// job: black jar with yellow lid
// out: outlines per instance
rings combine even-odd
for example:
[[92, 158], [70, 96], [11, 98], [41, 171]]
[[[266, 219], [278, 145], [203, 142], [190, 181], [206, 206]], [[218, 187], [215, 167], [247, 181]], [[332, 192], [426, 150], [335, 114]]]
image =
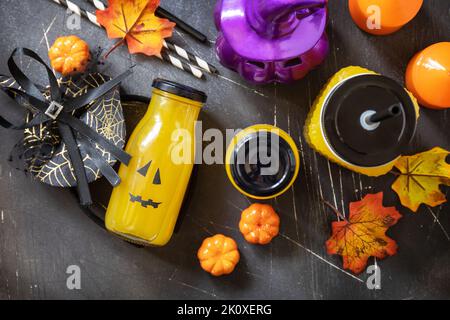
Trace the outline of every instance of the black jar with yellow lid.
[[225, 166], [228, 177], [236, 189], [246, 196], [256, 199], [270, 199], [278, 196], [284, 193], [291, 187], [298, 175], [300, 163], [299, 153], [294, 141], [287, 133], [280, 129], [269, 125], [255, 125], [240, 131], [232, 140], [227, 150]]

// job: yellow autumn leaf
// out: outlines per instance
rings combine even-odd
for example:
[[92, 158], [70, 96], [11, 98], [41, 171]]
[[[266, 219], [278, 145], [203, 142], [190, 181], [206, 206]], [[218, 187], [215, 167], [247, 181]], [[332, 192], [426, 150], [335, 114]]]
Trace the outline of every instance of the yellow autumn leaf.
[[405, 156], [400, 158], [394, 166], [400, 171], [399, 176], [392, 186], [392, 188], [398, 195], [403, 206], [407, 207], [414, 212], [417, 212], [421, 204], [425, 204], [431, 207], [435, 207], [448, 201], [440, 189], [440, 185], [445, 185], [450, 186], [450, 166], [446, 160], [450, 152], [440, 148], [435, 148], [429, 151], [412, 156]]
[[391, 227], [395, 225], [402, 216], [395, 207], [383, 207], [383, 192], [376, 194], [367, 194], [361, 201], [350, 203], [350, 215], [348, 220], [336, 221], [332, 223], [332, 234], [326, 243], [327, 250], [328, 254], [334, 254], [343, 256], [344, 268], [350, 270], [356, 274], [359, 274], [365, 270], [369, 259], [371, 256], [381, 259], [395, 255], [398, 247], [396, 242], [385, 234]]

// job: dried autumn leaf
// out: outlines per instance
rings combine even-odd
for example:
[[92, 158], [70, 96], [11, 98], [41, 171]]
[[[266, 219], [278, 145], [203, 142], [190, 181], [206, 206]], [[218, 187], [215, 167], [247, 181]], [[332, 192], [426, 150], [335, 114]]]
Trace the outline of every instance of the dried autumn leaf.
[[358, 274], [365, 270], [368, 260], [371, 256], [381, 259], [397, 254], [397, 245], [395, 241], [388, 237], [385, 234], [390, 227], [396, 224], [398, 220], [402, 217], [395, 207], [383, 207], [383, 193], [376, 194], [368, 194], [362, 201], [350, 203], [350, 215], [348, 220], [336, 222], [332, 222], [332, 236], [326, 243], [327, 250], [329, 254], [337, 254], [343, 257], [344, 268]]
[[395, 165], [399, 172], [399, 177], [391, 187], [398, 195], [403, 206], [407, 207], [414, 212], [417, 212], [421, 204], [425, 204], [431, 207], [441, 205], [447, 201], [445, 196], [440, 189], [440, 185], [445, 185], [450, 186], [450, 165], [445, 161], [450, 152], [440, 148], [435, 148], [429, 151], [412, 156], [406, 156], [399, 159]]
[[108, 53], [108, 54], [126, 41], [130, 53], [142, 53], [150, 56], [157, 55], [161, 52], [164, 38], [171, 37], [175, 24], [166, 19], [162, 19], [155, 16], [155, 11], [159, 4], [160, 0], [109, 0], [107, 9], [103, 10], [97, 10], [96, 14], [97, 20], [107, 31], [108, 38], [113, 39], [120, 39]]

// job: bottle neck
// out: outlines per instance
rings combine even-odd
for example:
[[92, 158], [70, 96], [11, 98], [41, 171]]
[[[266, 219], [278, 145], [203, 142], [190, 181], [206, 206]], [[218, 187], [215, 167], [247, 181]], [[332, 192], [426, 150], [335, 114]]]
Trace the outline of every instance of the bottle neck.
[[[186, 98], [170, 93], [154, 88], [152, 94], [152, 102], [155, 98], [155, 102], [158, 101], [160, 106], [161, 104], [165, 105], [168, 102], [170, 101], [174, 104], [168, 107], [178, 107], [182, 105], [187, 108], [196, 108], [201, 109], [203, 105], [201, 102], [196, 101]], [[152, 104], [151, 102], [150, 105]]]
[[202, 103], [179, 96], [154, 88], [152, 92], [152, 97], [146, 113], [143, 119], [143, 123], [148, 119], [156, 116], [160, 119], [179, 121], [184, 118], [195, 121], [197, 119], [203, 105]]

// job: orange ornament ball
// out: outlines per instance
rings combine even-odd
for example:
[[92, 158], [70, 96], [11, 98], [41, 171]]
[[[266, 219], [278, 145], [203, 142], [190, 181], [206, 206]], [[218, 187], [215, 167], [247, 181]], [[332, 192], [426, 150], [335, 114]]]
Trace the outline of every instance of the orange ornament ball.
[[64, 76], [66, 76], [84, 72], [90, 60], [90, 53], [88, 44], [77, 36], [71, 35], [72, 36], [58, 37], [48, 52], [52, 68]]
[[278, 215], [270, 205], [260, 204], [252, 204], [251, 206], [242, 212], [239, 228], [247, 242], [254, 244], [259, 244], [264, 245], [270, 243], [274, 237], [278, 235], [279, 231], [280, 219]]
[[400, 29], [414, 18], [420, 10], [423, 4], [423, 0], [349, 0], [349, 8], [352, 18], [359, 28], [373, 35], [386, 35], [394, 33]]
[[415, 55], [408, 65], [406, 73], [406, 84], [407, 88], [418, 100], [420, 104], [426, 107], [434, 109], [446, 109], [450, 108], [450, 42], [443, 42], [434, 44]]
[[221, 234], [219, 234], [212, 237], [206, 238], [199, 249], [197, 255], [202, 269], [214, 276], [220, 276], [232, 273], [240, 259], [240, 256], [236, 242], [232, 239]]

